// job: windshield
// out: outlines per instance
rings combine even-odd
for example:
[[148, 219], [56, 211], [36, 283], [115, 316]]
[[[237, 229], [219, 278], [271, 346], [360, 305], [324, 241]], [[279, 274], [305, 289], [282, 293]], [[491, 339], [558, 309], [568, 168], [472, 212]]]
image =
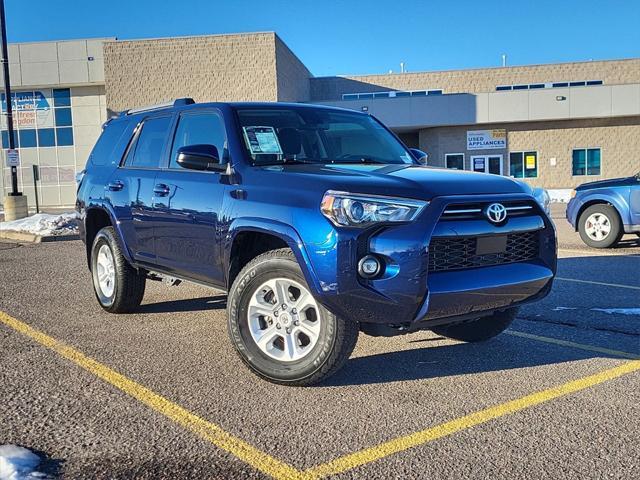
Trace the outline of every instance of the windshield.
[[395, 137], [374, 119], [367, 115], [323, 109], [286, 107], [268, 108], [261, 107], [253, 108], [248, 107], [237, 110], [242, 135], [248, 155], [252, 158], [254, 165], [268, 165], [288, 163], [351, 163], [409, 164], [414, 162], [409, 152]]

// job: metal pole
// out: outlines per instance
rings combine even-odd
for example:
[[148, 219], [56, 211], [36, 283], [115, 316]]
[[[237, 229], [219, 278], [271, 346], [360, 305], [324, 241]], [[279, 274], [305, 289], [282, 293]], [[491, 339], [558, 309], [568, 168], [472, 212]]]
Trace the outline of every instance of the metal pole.
[[36, 207], [36, 213], [39, 213], [39, 206], [38, 187], [38, 183], [40, 179], [39, 172], [39, 167], [36, 165], [32, 165], [33, 172], [34, 186], [35, 201]]
[[[2, 63], [4, 78], [4, 84], [6, 105], [8, 140], [9, 149], [15, 149], [14, 139], [13, 118], [11, 92], [10, 84], [9, 65], [7, 40], [6, 31], [6, 24], [4, 0], [0, 0], [0, 13], [1, 31], [2, 53]], [[11, 173], [12, 191], [9, 195], [13, 196], [20, 196], [23, 194], [18, 191], [17, 167], [11, 166]]]

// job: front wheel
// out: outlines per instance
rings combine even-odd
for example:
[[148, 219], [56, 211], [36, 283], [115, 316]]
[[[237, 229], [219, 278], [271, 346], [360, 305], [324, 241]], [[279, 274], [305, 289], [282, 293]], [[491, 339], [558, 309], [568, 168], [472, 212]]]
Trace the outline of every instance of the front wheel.
[[492, 315], [486, 316], [469, 322], [433, 327], [432, 331], [437, 334], [442, 336], [461, 341], [473, 343], [488, 340], [498, 335], [508, 328], [515, 318], [519, 309], [517, 306], [506, 310], [494, 312]]
[[146, 280], [145, 274], [132, 267], [123, 256], [120, 245], [113, 227], [105, 227], [98, 232], [93, 243], [91, 253], [91, 271], [95, 295], [103, 309], [112, 313], [125, 313], [131, 311], [140, 305], [144, 296]]
[[623, 234], [622, 224], [616, 210], [611, 205], [603, 204], [597, 204], [589, 207], [581, 214], [578, 227], [580, 236], [584, 243], [591, 247], [598, 248], [607, 248], [615, 245], [621, 238]]
[[358, 323], [338, 318], [316, 301], [311, 293], [293, 253], [287, 248], [267, 252], [257, 257], [244, 267], [235, 280], [229, 294], [228, 322], [230, 338], [243, 362], [257, 375], [272, 382], [288, 385], [303, 386], [315, 384], [334, 374], [347, 360], [356, 344], [359, 331]]

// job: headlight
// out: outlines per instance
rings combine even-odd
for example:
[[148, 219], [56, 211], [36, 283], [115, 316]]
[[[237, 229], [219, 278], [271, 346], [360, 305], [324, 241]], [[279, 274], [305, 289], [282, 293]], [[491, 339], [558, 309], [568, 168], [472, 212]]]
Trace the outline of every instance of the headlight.
[[550, 212], [550, 198], [549, 193], [544, 189], [539, 187], [533, 189], [533, 195], [536, 200], [547, 214], [551, 213]]
[[362, 227], [381, 222], [408, 222], [415, 219], [428, 202], [409, 199], [378, 196], [372, 196], [333, 191], [327, 191], [323, 198], [321, 206], [322, 213], [337, 226], [355, 226]]

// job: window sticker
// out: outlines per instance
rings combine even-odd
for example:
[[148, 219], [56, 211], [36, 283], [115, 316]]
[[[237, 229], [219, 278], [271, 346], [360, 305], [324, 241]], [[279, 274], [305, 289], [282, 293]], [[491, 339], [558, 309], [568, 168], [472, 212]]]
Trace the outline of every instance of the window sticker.
[[274, 128], [267, 126], [249, 126], [243, 128], [244, 135], [250, 150], [251, 154], [281, 154], [283, 153]]

